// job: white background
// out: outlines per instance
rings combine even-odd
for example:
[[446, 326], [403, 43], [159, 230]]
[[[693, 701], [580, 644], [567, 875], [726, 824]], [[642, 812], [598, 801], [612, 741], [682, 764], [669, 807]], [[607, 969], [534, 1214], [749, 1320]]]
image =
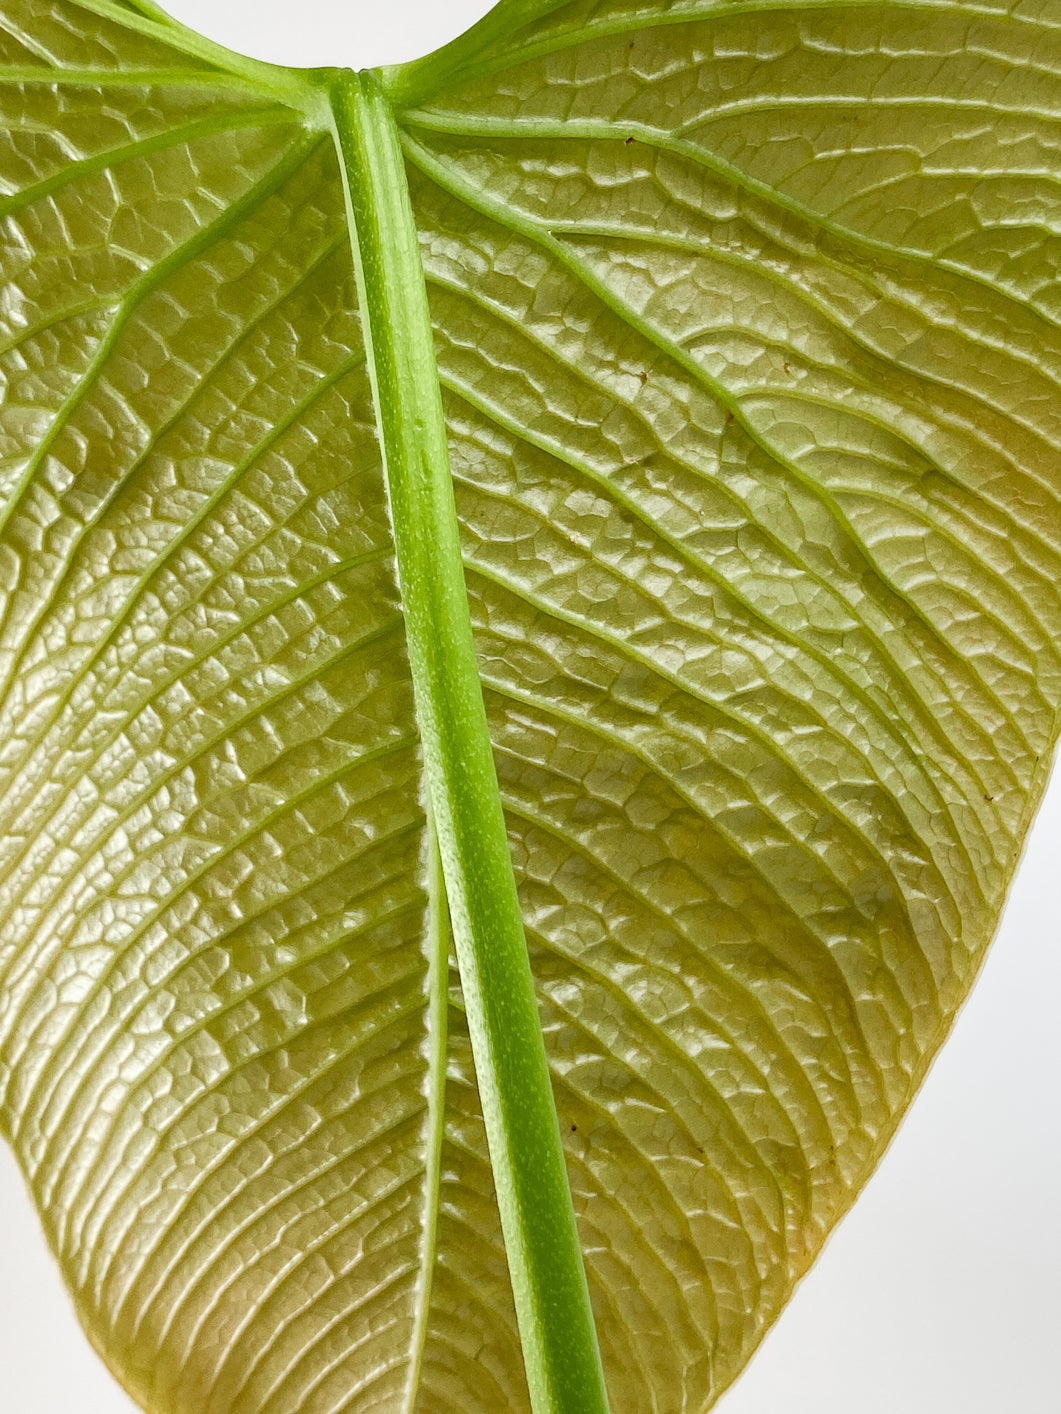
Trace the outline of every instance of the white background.
[[[1054, 1078], [1060, 1073], [1061, 895], [1056, 884], [1061, 855], [1061, 781], [1058, 777], [1036, 825], [1007, 915], [978, 987], [882, 1166], [736, 1388], [719, 1405], [723, 1414], [1058, 1414], [1057, 1357], [1061, 1327], [1061, 1114]], [[6, 1147], [0, 1147], [0, 1409], [5, 1414], [133, 1414], [134, 1409], [84, 1342]], [[174, 13], [217, 40], [261, 58], [297, 65], [346, 63], [358, 67], [412, 58], [457, 34], [489, 7], [477, 0], [287, 0], [171, 0]]]

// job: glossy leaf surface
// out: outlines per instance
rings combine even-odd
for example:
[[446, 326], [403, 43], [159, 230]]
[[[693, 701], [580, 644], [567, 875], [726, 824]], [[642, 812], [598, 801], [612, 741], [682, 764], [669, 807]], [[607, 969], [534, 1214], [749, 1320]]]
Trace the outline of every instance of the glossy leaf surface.
[[[702, 1411], [733, 1377], [875, 1162], [949, 1025], [988, 943], [1055, 742], [1059, 635], [1057, 183], [1058, 24], [1044, 8], [690, 4], [514, 4], [493, 36], [387, 77], [401, 117], [432, 308], [482, 680], [613, 1410]], [[122, 22], [154, 8], [3, 1], [4, 211], [2, 748], [4, 1118], [91, 1336], [138, 1399], [157, 1411], [524, 1410], [528, 1399], [458, 982], [452, 974], [444, 1057], [418, 736], [333, 147], [269, 80]]]

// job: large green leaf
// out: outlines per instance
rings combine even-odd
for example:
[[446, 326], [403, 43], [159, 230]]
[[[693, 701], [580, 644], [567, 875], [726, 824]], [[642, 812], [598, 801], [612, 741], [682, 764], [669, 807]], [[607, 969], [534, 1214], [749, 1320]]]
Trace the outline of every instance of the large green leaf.
[[[733, 1377], [876, 1162], [953, 1018], [989, 942], [1054, 747], [1059, 680], [1058, 207], [1061, 29], [1049, 6], [724, 4], [693, 0], [509, 3], [446, 52], [382, 76], [400, 119], [429, 292], [480, 675], [613, 1411], [701, 1412]], [[235, 60], [165, 21], [148, 1], [0, 0], [4, 278], [0, 683], [3, 1119], [91, 1338], [145, 1408], [193, 1414], [526, 1410], [528, 1396], [459, 976], [445, 965], [444, 894], [423, 809], [422, 712], [414, 698], [336, 155], [315, 81]]]

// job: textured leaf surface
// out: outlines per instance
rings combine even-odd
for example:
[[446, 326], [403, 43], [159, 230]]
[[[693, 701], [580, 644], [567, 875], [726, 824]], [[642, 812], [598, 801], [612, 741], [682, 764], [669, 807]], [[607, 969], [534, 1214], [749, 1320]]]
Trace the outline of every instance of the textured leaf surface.
[[1048, 26], [955, 8], [752, 11], [674, 4], [649, 28], [640, 6], [571, 6], [485, 68], [485, 76], [409, 119], [415, 188], [438, 324], [488, 698], [591, 1268], [617, 1408], [700, 1409], [732, 1375], [874, 1162], [946, 1028], [987, 943], [1054, 737], [1058, 666], [1055, 198], [1058, 47]]
[[3, 262], [9, 285], [6, 347], [3, 695], [4, 1115], [89, 1330], [138, 1399], [159, 1410], [325, 1409], [360, 1385], [363, 1407], [397, 1408], [415, 1316], [425, 1200], [425, 926], [417, 743], [344, 219], [330, 140], [305, 136], [288, 115], [185, 79], [186, 62], [69, 8], [57, 12], [75, 30], [67, 49], [41, 11], [6, 6], [5, 18], [32, 50], [95, 63], [84, 29], [127, 68], [172, 70], [164, 85], [7, 89], [5, 178], [52, 186], [8, 198]]
[[[734, 1375], [873, 1166], [963, 998], [991, 934], [1054, 743], [1059, 682], [1058, 204], [1061, 29], [1051, 6], [686, 4], [540, 4], [403, 118], [433, 312], [484, 685], [614, 1413], [698, 1414]], [[148, 1408], [193, 1414], [523, 1410], [527, 1395], [459, 990], [453, 979], [443, 1112], [431, 998], [433, 929], [414, 713], [332, 148], [268, 101], [211, 77], [207, 66], [77, 8], [3, 0], [2, 65], [71, 68], [64, 84], [5, 83], [2, 475], [3, 1115], [93, 1339]], [[116, 70], [101, 99], [88, 68]]]

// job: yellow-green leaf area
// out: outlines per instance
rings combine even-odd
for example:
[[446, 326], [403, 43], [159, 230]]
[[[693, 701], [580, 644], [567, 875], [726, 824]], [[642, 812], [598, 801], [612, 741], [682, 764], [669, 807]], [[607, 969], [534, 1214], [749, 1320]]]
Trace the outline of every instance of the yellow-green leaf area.
[[[430, 301], [479, 670], [613, 1414], [702, 1414], [739, 1371], [880, 1156], [978, 971], [1052, 757], [1061, 677], [1061, 308], [1057, 287], [1061, 34], [1051, 5], [574, 2], [510, 5], [481, 41], [384, 76], [397, 107]], [[0, 0], [0, 920], [0, 1112], [92, 1341], [151, 1414], [493, 1414], [530, 1408], [459, 977], [446, 958], [447, 931], [338, 164], [308, 99], [189, 41], [149, 3]]]
[[968, 989], [989, 940], [1054, 743], [1058, 684], [1057, 240], [1055, 235], [1059, 45], [1048, 22], [954, 6], [565, 6], [482, 60], [483, 74], [405, 114], [408, 154], [435, 318], [482, 669], [614, 1409], [702, 1410], [733, 1377], [879, 1156]]

